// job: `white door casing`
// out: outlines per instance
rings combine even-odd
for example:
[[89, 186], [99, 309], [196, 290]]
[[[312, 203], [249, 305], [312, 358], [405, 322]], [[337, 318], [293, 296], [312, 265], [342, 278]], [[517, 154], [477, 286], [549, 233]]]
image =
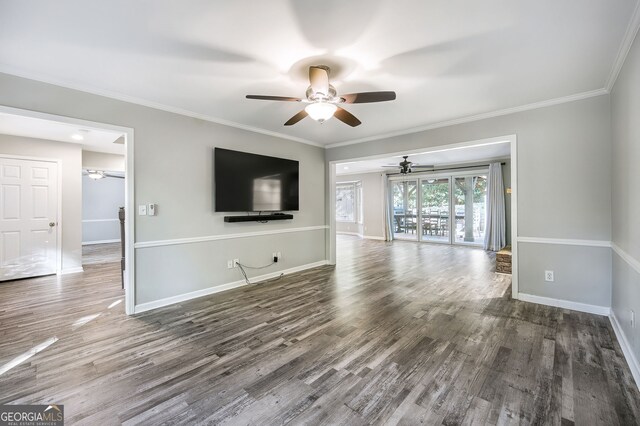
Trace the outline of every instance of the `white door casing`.
[[58, 184], [58, 164], [54, 162], [0, 157], [0, 281], [52, 274], [57, 273]]

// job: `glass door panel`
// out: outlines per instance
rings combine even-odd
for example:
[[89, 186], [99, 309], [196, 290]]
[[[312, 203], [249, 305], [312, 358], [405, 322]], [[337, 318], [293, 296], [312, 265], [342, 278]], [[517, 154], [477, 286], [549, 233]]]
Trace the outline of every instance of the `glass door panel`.
[[392, 189], [391, 193], [393, 198], [393, 218], [394, 238], [401, 239], [406, 239], [417, 240], [418, 231], [417, 222], [417, 181], [394, 181], [392, 184]]
[[454, 177], [454, 184], [455, 218], [454, 233], [454, 242], [458, 243], [479, 244], [483, 243], [485, 233], [486, 217], [486, 195], [487, 179], [486, 175], [478, 175], [474, 176]]
[[449, 209], [450, 199], [450, 189], [449, 178], [430, 178], [421, 181], [421, 209], [422, 241], [433, 241], [450, 242], [450, 213]]

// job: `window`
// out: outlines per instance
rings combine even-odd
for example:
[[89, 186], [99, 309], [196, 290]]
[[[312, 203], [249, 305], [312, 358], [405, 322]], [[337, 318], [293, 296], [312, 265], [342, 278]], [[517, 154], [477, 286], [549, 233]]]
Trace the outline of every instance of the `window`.
[[362, 187], [361, 182], [351, 182], [347, 183], [338, 183], [336, 186], [336, 221], [345, 222], [362, 223], [363, 218], [362, 203]]
[[355, 185], [351, 183], [347, 184], [336, 184], [336, 220], [346, 222], [355, 222], [355, 210], [354, 212], [356, 194], [355, 191]]

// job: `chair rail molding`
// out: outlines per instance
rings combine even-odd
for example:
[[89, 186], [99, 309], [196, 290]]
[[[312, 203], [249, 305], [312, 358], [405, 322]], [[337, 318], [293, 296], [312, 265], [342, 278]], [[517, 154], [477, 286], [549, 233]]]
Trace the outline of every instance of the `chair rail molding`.
[[327, 225], [316, 225], [318, 226], [313, 226], [293, 228], [288, 228], [264, 231], [247, 232], [239, 233], [214, 235], [198, 237], [193, 237], [173, 239], [141, 242], [135, 243], [134, 248], [139, 249], [164, 246], [198, 243], [203, 242], [224, 240], [244, 238], [260, 236], [265, 236], [299, 232], [304, 232], [329, 229]]
[[517, 236], [517, 243], [531, 243], [544, 244], [567, 245], [581, 246], [598, 247], [611, 248], [612, 246], [611, 241], [601, 240], [571, 239], [545, 238], [547, 237], [533, 237]]
[[611, 246], [614, 252], [633, 268], [637, 273], [640, 273], [640, 262], [634, 258], [613, 242], [611, 242]]

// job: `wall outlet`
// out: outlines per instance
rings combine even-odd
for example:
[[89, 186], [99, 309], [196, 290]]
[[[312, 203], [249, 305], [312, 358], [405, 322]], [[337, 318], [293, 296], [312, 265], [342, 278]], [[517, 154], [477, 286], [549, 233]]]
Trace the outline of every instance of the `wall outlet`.
[[276, 255], [277, 256], [279, 261], [282, 260], [282, 256], [281, 252], [277, 252]]
[[233, 259], [233, 268], [237, 268], [239, 263], [239, 259]]
[[139, 205], [138, 208], [138, 215], [143, 216], [143, 215], [147, 215], [147, 206], [145, 205]]
[[635, 313], [632, 309], [630, 312], [630, 318], [631, 328], [635, 328]]
[[274, 262], [278, 262], [279, 260], [279, 258], [277, 252], [273, 252], [272, 255], [272, 261]]
[[234, 264], [233, 260], [228, 260], [227, 263], [227, 268], [230, 269], [234, 268]]
[[148, 204], [147, 210], [147, 214], [150, 216], [155, 216], [156, 214], [157, 209], [157, 205], [152, 203], [150, 204]]
[[550, 271], [548, 270], [546, 271], [545, 272], [545, 281], [550, 282], [554, 282], [554, 271]]

